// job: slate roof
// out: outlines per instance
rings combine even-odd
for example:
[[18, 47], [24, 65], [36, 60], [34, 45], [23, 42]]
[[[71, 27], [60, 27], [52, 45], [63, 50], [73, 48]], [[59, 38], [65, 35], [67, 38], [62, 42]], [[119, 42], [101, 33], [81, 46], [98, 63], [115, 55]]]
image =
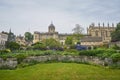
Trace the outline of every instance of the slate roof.
[[102, 42], [102, 37], [96, 37], [86, 36], [82, 38], [81, 37], [81, 42]]

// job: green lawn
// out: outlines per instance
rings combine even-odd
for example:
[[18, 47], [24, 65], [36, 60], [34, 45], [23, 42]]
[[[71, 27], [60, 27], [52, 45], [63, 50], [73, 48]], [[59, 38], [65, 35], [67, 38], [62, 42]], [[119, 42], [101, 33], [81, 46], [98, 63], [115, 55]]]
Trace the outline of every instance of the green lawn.
[[43, 63], [32, 66], [27, 67], [14, 70], [0, 70], [0, 80], [120, 80], [120, 70], [112, 69], [105, 68], [96, 66], [81, 64], [71, 63], [44, 63], [42, 64]]

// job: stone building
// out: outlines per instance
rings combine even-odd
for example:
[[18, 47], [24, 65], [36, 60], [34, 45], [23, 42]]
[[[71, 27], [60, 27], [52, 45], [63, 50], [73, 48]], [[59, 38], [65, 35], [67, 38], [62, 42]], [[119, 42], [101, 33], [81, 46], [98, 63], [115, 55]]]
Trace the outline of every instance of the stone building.
[[8, 35], [3, 33], [0, 33], [0, 50], [5, 49], [5, 44], [8, 38]]
[[102, 38], [100, 37], [96, 37], [86, 36], [82, 38], [81, 39], [81, 45], [84, 45], [89, 47], [90, 46], [98, 46], [103, 45]]
[[107, 26], [104, 25], [104, 22], [101, 26], [99, 22], [97, 27], [93, 22], [89, 27], [88, 29], [87, 27], [87, 36], [83, 37], [81, 40], [81, 45], [97, 46], [105, 44], [109, 44], [111, 41], [111, 34], [115, 29], [115, 28], [113, 23], [111, 27], [108, 22]]
[[24, 37], [20, 35], [21, 36], [17, 36], [16, 39], [16, 43], [17, 43], [24, 46], [26, 45], [26, 42]]
[[70, 34], [59, 34], [56, 30], [55, 32], [55, 27], [52, 22], [48, 27], [48, 32], [43, 32], [45, 33], [36, 31], [35, 30], [34, 35], [33, 43], [35, 43], [43, 40], [46, 39], [52, 38], [58, 41], [62, 44], [63, 44], [64, 46], [66, 37], [72, 35]]
[[15, 40], [17, 44], [18, 43], [20, 46], [20, 47], [31, 46], [32, 44], [32, 42], [26, 41], [24, 36], [18, 35], [20, 36], [17, 36]]

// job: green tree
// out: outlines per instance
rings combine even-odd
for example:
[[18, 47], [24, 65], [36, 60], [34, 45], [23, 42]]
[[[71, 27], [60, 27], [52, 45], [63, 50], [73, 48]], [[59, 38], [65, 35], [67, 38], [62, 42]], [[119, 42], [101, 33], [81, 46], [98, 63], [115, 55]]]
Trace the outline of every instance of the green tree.
[[80, 42], [80, 38], [84, 36], [83, 35], [84, 28], [83, 28], [78, 24], [76, 24], [75, 28], [73, 28], [72, 32], [73, 30], [73, 36], [75, 40], [77, 43]]
[[25, 40], [29, 42], [31, 42], [33, 39], [33, 35], [29, 32], [25, 32], [24, 37], [25, 35]]
[[72, 36], [68, 36], [65, 41], [65, 44], [68, 45], [72, 45], [73, 43], [73, 37]]
[[45, 47], [54, 48], [60, 47], [60, 43], [54, 39], [52, 38], [48, 39], [46, 39], [41, 42], [43, 43], [47, 46]]
[[45, 50], [46, 48], [45, 44], [41, 42], [38, 42], [32, 45], [34, 50], [35, 49]]
[[18, 43], [14, 42], [6, 42], [6, 48], [7, 48], [13, 51], [14, 50], [19, 50], [20, 46]]
[[112, 40], [113, 42], [120, 41], [120, 23], [118, 23], [116, 28], [114, 32], [112, 32], [111, 37], [112, 35]]

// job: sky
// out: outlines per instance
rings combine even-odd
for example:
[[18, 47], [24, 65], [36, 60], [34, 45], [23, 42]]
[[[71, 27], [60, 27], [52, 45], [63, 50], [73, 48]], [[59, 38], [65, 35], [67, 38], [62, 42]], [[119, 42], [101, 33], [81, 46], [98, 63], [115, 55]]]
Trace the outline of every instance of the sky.
[[115, 24], [119, 22], [120, 22], [120, 0], [0, 0], [0, 32], [3, 31], [9, 32], [10, 27], [12, 31], [13, 32], [17, 35], [21, 35], [20, 34], [24, 35], [25, 32], [29, 31], [33, 33], [35, 32], [33, 31], [46, 32], [48, 31], [48, 27], [51, 23], [52, 21], [55, 26], [57, 32], [58, 31], [60, 33], [72, 33], [72, 29], [74, 28], [76, 24], [80, 24], [84, 29], [85, 31], [83, 32], [86, 32], [86, 28], [92, 23], [94, 22], [97, 26], [100, 21], [101, 25], [104, 21], [105, 25], [107, 25], [107, 23], [110, 23], [110, 26], [113, 22]]

